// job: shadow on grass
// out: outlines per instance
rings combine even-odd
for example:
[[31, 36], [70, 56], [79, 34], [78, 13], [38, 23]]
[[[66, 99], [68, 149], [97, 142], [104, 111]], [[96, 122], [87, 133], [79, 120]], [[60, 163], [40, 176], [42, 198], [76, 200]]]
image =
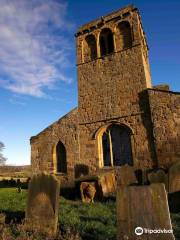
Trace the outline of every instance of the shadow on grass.
[[19, 224], [20, 224], [24, 221], [25, 217], [25, 212], [23, 211], [14, 211], [16, 212], [8, 211], [3, 211], [5, 210], [1, 211], [1, 213], [5, 214], [6, 218], [5, 216], [5, 223], [8, 224], [12, 223]]
[[103, 224], [108, 224], [108, 220], [107, 219], [103, 219], [99, 217], [92, 217], [80, 216], [80, 220], [88, 222], [91, 221], [97, 221], [102, 223]]

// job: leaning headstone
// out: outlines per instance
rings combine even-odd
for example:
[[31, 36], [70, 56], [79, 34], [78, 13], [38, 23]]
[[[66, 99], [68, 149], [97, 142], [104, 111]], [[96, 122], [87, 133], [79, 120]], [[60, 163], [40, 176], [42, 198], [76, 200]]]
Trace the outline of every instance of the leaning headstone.
[[158, 170], [154, 170], [149, 173], [148, 174], [148, 179], [151, 184], [154, 183], [164, 183], [165, 185], [166, 190], [168, 191], [168, 176], [163, 169], [156, 169]]
[[120, 240], [130, 239], [137, 240], [155, 240], [175, 240], [173, 233], [172, 228], [169, 210], [166, 191], [164, 184], [153, 184], [149, 186], [126, 186], [122, 185], [118, 187], [117, 192], [117, 227], [118, 235], [117, 239]]
[[36, 231], [47, 234], [47, 235], [51, 236], [55, 236], [57, 231], [58, 218], [59, 200], [60, 185], [58, 180], [53, 176], [51, 175], [42, 174], [38, 175], [34, 175], [29, 184], [28, 196], [28, 200], [26, 212], [26, 219], [25, 223], [26, 229], [32, 231]]
[[169, 170], [169, 192], [171, 193], [180, 191], [180, 161], [178, 161], [178, 162], [172, 165]]
[[134, 168], [128, 165], [123, 166], [119, 167], [116, 171], [117, 185], [128, 185], [126, 186], [133, 184], [137, 184], [138, 182], [135, 175]]

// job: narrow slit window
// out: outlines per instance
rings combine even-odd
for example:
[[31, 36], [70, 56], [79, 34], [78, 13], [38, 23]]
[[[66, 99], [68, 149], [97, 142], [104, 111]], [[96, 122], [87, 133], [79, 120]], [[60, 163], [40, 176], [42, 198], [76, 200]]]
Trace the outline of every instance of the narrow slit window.
[[67, 166], [66, 151], [64, 144], [60, 141], [59, 141], [56, 147], [56, 167], [57, 173], [67, 173]]

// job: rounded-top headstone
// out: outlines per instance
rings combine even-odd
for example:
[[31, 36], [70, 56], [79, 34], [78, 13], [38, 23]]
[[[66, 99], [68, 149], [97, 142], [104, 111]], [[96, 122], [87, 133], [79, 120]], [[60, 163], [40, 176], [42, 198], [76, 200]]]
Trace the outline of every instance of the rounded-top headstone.
[[33, 176], [29, 184], [28, 195], [28, 200], [26, 212], [26, 228], [29, 230], [42, 232], [52, 236], [52, 235], [56, 235], [57, 229], [58, 220], [59, 200], [60, 184], [59, 182], [54, 176], [42, 173], [43, 174], [35, 175]]

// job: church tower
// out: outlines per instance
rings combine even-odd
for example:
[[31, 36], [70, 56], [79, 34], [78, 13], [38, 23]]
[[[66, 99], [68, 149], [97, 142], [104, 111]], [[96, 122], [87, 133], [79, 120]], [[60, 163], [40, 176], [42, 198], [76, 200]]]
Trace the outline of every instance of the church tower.
[[77, 58], [78, 80], [78, 94], [80, 118], [80, 122], [82, 123], [98, 121], [108, 118], [112, 118], [132, 114], [139, 112], [138, 105], [139, 98], [138, 97], [139, 92], [147, 88], [151, 88], [151, 81], [148, 58], [148, 48], [139, 13], [137, 9], [131, 6], [125, 8], [82, 26], [76, 34], [77, 44]]
[[[81, 27], [76, 34], [78, 83], [78, 97], [79, 127], [80, 133], [79, 138], [80, 154], [79, 159], [89, 166], [92, 166], [92, 172], [102, 167], [107, 166], [122, 165], [128, 163], [137, 167], [144, 164], [139, 164], [139, 159], [146, 159], [146, 167], [151, 165], [151, 148], [147, 139], [149, 138], [142, 114], [142, 107], [140, 103], [140, 93], [144, 90], [151, 87], [151, 80], [148, 57], [148, 48], [138, 9], [132, 6], [128, 6], [104, 17], [102, 17]], [[144, 146], [140, 148], [141, 143], [144, 142]], [[111, 139], [107, 136], [111, 134]], [[102, 128], [104, 132], [100, 133]]]

